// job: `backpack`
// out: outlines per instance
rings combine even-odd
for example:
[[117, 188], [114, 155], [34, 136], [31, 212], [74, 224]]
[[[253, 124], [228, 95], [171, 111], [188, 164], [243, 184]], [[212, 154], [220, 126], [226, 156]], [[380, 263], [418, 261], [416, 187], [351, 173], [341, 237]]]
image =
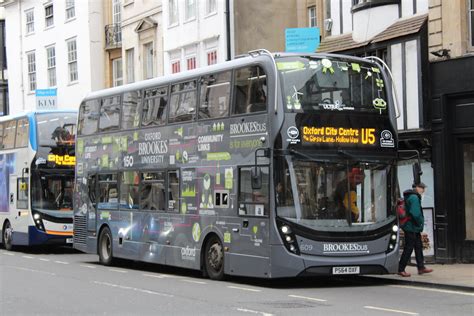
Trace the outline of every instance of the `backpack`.
[[405, 206], [405, 200], [402, 198], [401, 198], [397, 200], [397, 208], [396, 210], [399, 221], [400, 226], [404, 226], [411, 218], [408, 213]]

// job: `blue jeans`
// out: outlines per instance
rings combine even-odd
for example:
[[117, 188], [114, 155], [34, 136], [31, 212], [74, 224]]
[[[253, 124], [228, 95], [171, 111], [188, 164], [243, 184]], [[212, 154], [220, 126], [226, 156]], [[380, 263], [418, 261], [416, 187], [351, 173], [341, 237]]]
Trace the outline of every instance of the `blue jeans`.
[[423, 251], [421, 237], [421, 233], [416, 233], [412, 232], [404, 231], [405, 241], [403, 252], [400, 259], [398, 272], [402, 272], [406, 270], [405, 269], [410, 259], [413, 249], [415, 250], [415, 256], [418, 270], [421, 270], [425, 268], [424, 263]]

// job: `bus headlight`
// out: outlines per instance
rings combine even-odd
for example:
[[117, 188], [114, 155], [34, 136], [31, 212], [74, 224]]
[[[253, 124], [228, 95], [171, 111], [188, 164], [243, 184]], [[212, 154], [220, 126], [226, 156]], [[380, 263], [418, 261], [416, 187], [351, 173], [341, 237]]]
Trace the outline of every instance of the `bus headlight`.
[[297, 241], [296, 237], [289, 225], [280, 221], [281, 220], [277, 220], [277, 224], [279, 233], [285, 247], [288, 251], [294, 254], [299, 255], [300, 255], [300, 250]]
[[33, 217], [35, 220], [39, 220], [40, 219], [40, 215], [37, 213], [36, 212], [33, 216]]
[[281, 227], [281, 232], [282, 230], [283, 234], [290, 234], [291, 232], [291, 228], [290, 230], [289, 226], [285, 225]]
[[41, 231], [45, 231], [44, 225], [41, 218], [41, 214], [37, 213], [33, 211], [33, 215], [34, 223], [36, 228]]
[[397, 225], [393, 225], [392, 230], [394, 232], [398, 232], [399, 228]]

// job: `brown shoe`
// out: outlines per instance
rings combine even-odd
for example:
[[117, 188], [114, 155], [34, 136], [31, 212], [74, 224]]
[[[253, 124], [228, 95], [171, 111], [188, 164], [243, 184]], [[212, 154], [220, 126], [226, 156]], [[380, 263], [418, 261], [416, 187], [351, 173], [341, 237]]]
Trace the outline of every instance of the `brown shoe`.
[[403, 271], [401, 272], [400, 272], [397, 274], [403, 277], [409, 277], [412, 275], [410, 273]]
[[418, 274], [420, 275], [433, 272], [433, 269], [428, 268], [424, 268], [420, 270], [418, 270]]

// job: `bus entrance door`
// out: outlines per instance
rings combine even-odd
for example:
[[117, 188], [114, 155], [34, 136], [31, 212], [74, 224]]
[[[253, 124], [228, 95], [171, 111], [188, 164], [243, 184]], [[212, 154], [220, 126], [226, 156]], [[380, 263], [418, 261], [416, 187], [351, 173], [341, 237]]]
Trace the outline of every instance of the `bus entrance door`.
[[87, 186], [88, 186], [87, 190], [88, 194], [86, 205], [87, 205], [87, 216], [86, 214], [87, 222], [87, 230], [90, 232], [97, 232], [97, 197], [98, 187], [97, 178], [97, 174], [93, 174], [88, 176], [87, 182]]
[[29, 219], [27, 187], [23, 180], [19, 178], [15, 175], [11, 174], [10, 176], [9, 189], [10, 187], [9, 196], [9, 204], [10, 222], [12, 230], [12, 240], [14, 244], [19, 245], [28, 245], [28, 219]]

